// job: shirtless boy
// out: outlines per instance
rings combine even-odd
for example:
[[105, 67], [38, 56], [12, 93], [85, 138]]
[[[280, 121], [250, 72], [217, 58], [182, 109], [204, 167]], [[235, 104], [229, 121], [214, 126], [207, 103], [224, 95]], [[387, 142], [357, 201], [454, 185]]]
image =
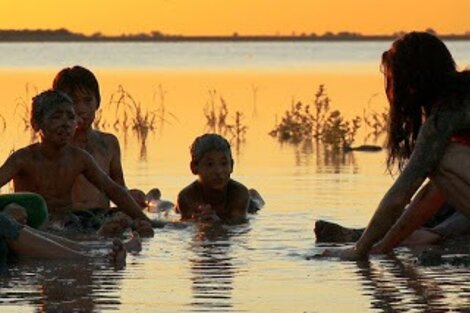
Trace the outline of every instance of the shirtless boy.
[[[94, 247], [82, 242], [71, 241], [65, 238], [37, 230], [26, 225], [28, 216], [25, 209], [15, 203], [11, 203], [4, 208], [0, 213], [0, 266], [5, 266], [9, 252], [13, 252], [16, 256], [22, 256], [51, 259], [74, 259], [79, 260], [93, 258], [101, 258], [105, 255], [99, 255], [93, 252]], [[117, 238], [111, 242], [100, 243], [96, 248], [102, 248], [106, 247], [110, 250], [105, 256], [117, 266], [124, 266], [126, 257], [126, 251], [140, 251], [141, 247], [141, 243], [140, 238], [136, 232], [132, 238], [124, 243]]]
[[230, 178], [233, 168], [234, 163], [232, 157], [230, 145], [226, 139], [216, 134], [206, 134], [196, 138], [191, 147], [191, 159], [190, 166], [192, 173], [198, 176], [198, 179], [183, 189], [178, 195], [176, 209], [181, 215], [181, 220], [191, 220], [209, 222], [215, 222], [219, 221], [224, 223], [235, 224], [245, 222], [250, 198], [248, 189], [243, 185]]
[[42, 196], [46, 200], [51, 218], [60, 218], [74, 210], [71, 189], [77, 177], [82, 175], [110, 198], [126, 214], [134, 219], [149, 221], [147, 216], [142, 212], [139, 206], [124, 188], [113, 181], [96, 163], [93, 157], [85, 151], [70, 144], [76, 125], [76, 117], [71, 99], [64, 92], [48, 90], [40, 94], [34, 98], [31, 114], [31, 123], [34, 130], [39, 132], [41, 141], [28, 146], [13, 153], [0, 168], [0, 187], [13, 180], [15, 191], [23, 191], [34, 192]]
[[[96, 113], [100, 105], [101, 99], [98, 81], [93, 73], [84, 67], [78, 66], [73, 67], [62, 69], [55, 77], [53, 83], [53, 89], [62, 91], [69, 95], [73, 101], [73, 105], [77, 118], [77, 127], [74, 135], [72, 139], [72, 144], [87, 151], [95, 160], [98, 165], [113, 181], [125, 188], [125, 183], [121, 161], [121, 155], [119, 143], [116, 137], [112, 134], [93, 129], [93, 124]], [[96, 208], [109, 209], [110, 205], [109, 199], [103, 192], [92, 184], [81, 174], [73, 185], [72, 199], [74, 209], [81, 210]], [[129, 191], [132, 196], [141, 207], [145, 207], [145, 194], [139, 190], [134, 189]]]

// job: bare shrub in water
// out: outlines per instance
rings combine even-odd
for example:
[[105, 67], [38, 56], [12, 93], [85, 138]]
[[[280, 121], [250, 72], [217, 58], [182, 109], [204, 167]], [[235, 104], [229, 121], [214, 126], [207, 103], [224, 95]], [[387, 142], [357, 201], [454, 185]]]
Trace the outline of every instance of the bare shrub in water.
[[114, 128], [117, 130], [121, 129], [126, 133], [130, 127], [136, 134], [141, 146], [139, 157], [142, 161], [146, 159], [146, 142], [149, 132], [153, 132], [156, 128], [157, 113], [143, 108], [140, 102], [136, 101], [134, 97], [130, 93], [126, 91], [122, 85], [118, 85], [118, 90], [113, 93], [110, 98], [109, 105], [115, 106], [115, 117]]
[[162, 84], [157, 85], [157, 89], [153, 94], [153, 102], [156, 103], [158, 102], [156, 113], [157, 119], [159, 123], [160, 128], [162, 128], [165, 123], [169, 123], [171, 126], [171, 120], [178, 122], [179, 122], [178, 118], [174, 114], [167, 110], [166, 105], [166, 97], [167, 91], [163, 88]]
[[274, 137], [278, 138], [279, 141], [284, 142], [299, 143], [305, 140], [312, 140], [314, 133], [314, 116], [311, 114], [309, 105], [304, 106], [300, 101], [298, 103], [292, 104], [290, 110], [286, 111], [281, 121], [269, 134]]
[[108, 123], [104, 120], [103, 116], [102, 109], [98, 109], [96, 112], [94, 121], [93, 122], [93, 126], [95, 129], [99, 129], [104, 130], [109, 127]]
[[[31, 100], [33, 96], [39, 93], [37, 87], [26, 82], [25, 89], [25, 97], [21, 96], [15, 99], [15, 103], [14, 117], [18, 117], [22, 122], [24, 126], [24, 131], [29, 130], [31, 134], [30, 138], [30, 142], [35, 142], [38, 137], [36, 133], [31, 126], [30, 118], [31, 116]], [[5, 128], [6, 126], [6, 122], [4, 122]]]
[[25, 88], [25, 97], [21, 96], [15, 99], [15, 105], [14, 116], [19, 118], [23, 122], [25, 130], [31, 129], [30, 116], [31, 118], [31, 100], [34, 95], [38, 94], [38, 90], [36, 86], [26, 83]]
[[220, 104], [216, 105], [217, 99], [217, 90], [209, 90], [209, 97], [203, 110], [204, 115], [206, 118], [206, 129], [211, 132], [217, 133], [226, 137], [231, 141], [235, 140], [237, 145], [245, 141], [245, 136], [248, 129], [244, 122], [244, 117], [243, 113], [239, 111], [235, 111], [235, 115], [233, 116], [233, 120], [229, 119], [229, 111], [228, 106], [225, 100], [222, 96], [218, 97]]
[[329, 115], [323, 126], [323, 130], [322, 141], [334, 150], [338, 150], [341, 148], [347, 148], [351, 147], [358, 129], [360, 128], [361, 119], [360, 117], [356, 117], [350, 121], [345, 121], [340, 112], [336, 110]]
[[350, 121], [346, 121], [339, 111], [336, 110], [330, 113], [330, 99], [327, 95], [324, 85], [320, 85], [315, 95], [313, 104], [314, 110], [312, 114], [310, 105], [304, 105], [301, 101], [292, 104], [290, 110], [286, 111], [282, 119], [269, 134], [277, 139], [281, 142], [288, 142], [296, 144], [303, 142], [310, 142], [314, 140], [326, 144], [334, 150], [350, 147], [360, 126], [361, 118], [357, 117]]
[[383, 134], [387, 131], [388, 119], [388, 111], [384, 108], [382, 112], [371, 111], [367, 112], [364, 109], [364, 122], [366, 126], [371, 130], [366, 137], [368, 138], [372, 136], [376, 138]]
[[3, 115], [0, 114], [0, 120], [1, 128], [1, 132], [4, 132], [6, 130], [6, 126], [7, 126], [6, 120]]
[[327, 115], [330, 109], [330, 99], [327, 95], [324, 85], [319, 85], [318, 91], [316, 92], [314, 102], [315, 113], [312, 120], [313, 126], [313, 135], [316, 140], [319, 140], [322, 136], [323, 130], [323, 126], [327, 118]]
[[117, 90], [111, 96], [109, 104], [115, 106], [115, 115], [116, 119], [114, 125], [115, 129], [121, 127], [124, 129], [131, 127], [139, 135], [146, 138], [149, 131], [155, 130], [155, 124], [157, 116], [155, 110], [153, 112], [143, 108], [140, 102], [136, 101], [132, 95], [124, 89], [122, 85], [119, 85]]

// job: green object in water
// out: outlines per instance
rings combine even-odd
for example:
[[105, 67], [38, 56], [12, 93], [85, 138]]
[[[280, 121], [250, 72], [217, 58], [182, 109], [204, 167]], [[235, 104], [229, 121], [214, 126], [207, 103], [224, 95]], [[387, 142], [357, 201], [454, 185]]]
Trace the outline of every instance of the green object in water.
[[40, 195], [32, 193], [20, 192], [22, 193], [2, 194], [0, 196], [0, 211], [8, 204], [15, 203], [25, 208], [28, 215], [27, 225], [34, 228], [39, 228], [47, 221], [48, 217], [48, 211], [46, 203], [44, 199]]

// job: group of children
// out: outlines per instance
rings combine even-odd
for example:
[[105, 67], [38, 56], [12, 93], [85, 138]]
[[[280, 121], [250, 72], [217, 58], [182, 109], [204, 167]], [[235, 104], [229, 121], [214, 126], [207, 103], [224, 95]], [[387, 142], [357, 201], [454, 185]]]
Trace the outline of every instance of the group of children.
[[[0, 195], [0, 256], [5, 257], [8, 250], [20, 255], [55, 258], [84, 258], [92, 256], [84, 244], [72, 241], [60, 236], [70, 231], [103, 237], [118, 237], [127, 229], [133, 230], [131, 239], [125, 243], [114, 239], [110, 255], [113, 261], [120, 262], [125, 258], [126, 250], [140, 248], [140, 237], [150, 237], [154, 236], [153, 223], [142, 210], [146, 207], [145, 194], [139, 189], [127, 189], [124, 179], [119, 142], [114, 135], [94, 129], [93, 122], [101, 100], [98, 81], [92, 72], [80, 65], [60, 70], [54, 79], [52, 89], [43, 92], [33, 98], [31, 113], [31, 123], [33, 130], [39, 133], [40, 141], [18, 150], [11, 154], [0, 168], [0, 187], [13, 180], [15, 194]], [[216, 134], [204, 134], [196, 139], [191, 146], [191, 171], [199, 178], [179, 193], [175, 210], [181, 214], [181, 220], [188, 220], [235, 224], [244, 222], [248, 211], [255, 211], [265, 203], [258, 193], [231, 179], [234, 164], [229, 141]], [[115, 204], [116, 208], [110, 208], [110, 200]]]

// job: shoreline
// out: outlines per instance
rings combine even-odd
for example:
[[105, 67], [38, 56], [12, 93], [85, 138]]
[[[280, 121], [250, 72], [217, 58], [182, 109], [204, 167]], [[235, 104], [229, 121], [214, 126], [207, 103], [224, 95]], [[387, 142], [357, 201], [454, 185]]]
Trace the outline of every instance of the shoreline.
[[[114, 35], [106, 35], [99, 33], [88, 35], [72, 32], [66, 29], [51, 30], [47, 29], [28, 30], [0, 29], [0, 42], [318, 42], [385, 41], [391, 41], [406, 33], [398, 32], [391, 34], [385, 34], [365, 35], [353, 32], [342, 32], [334, 33], [328, 32], [321, 35], [313, 33], [308, 34], [306, 33], [287, 35], [241, 35], [235, 32], [230, 35], [193, 35], [189, 36], [181, 35], [168, 35], [157, 31], [149, 33]], [[430, 31], [430, 33], [434, 34], [444, 40], [459, 41], [466, 40], [470, 40], [470, 32], [459, 34], [440, 34]]]

